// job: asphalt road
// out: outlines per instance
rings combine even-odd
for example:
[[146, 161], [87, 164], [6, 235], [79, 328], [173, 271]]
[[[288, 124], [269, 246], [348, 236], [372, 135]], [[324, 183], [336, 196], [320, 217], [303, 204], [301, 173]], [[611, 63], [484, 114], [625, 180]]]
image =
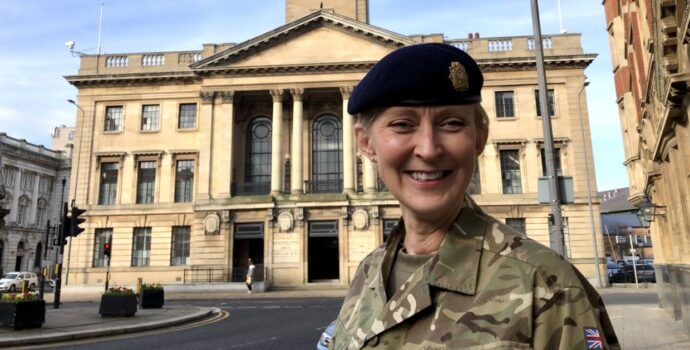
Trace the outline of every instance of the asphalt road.
[[321, 334], [327, 325], [336, 317], [342, 302], [340, 298], [328, 299], [262, 299], [178, 301], [166, 301], [166, 305], [180, 304], [217, 307], [229, 313], [228, 317], [216, 322], [202, 326], [183, 329], [163, 330], [142, 335], [134, 334], [117, 338], [105, 338], [78, 343], [62, 344], [51, 349], [125, 349], [129, 350], [184, 349], [203, 349], [207, 350], [240, 349], [244, 350], [273, 349], [297, 350], [314, 349]]

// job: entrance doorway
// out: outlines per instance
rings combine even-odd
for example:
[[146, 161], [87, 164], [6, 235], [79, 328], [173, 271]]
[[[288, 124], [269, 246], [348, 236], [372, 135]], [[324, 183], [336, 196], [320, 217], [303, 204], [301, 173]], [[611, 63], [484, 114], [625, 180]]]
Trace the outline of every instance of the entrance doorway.
[[339, 253], [338, 230], [338, 221], [317, 221], [309, 223], [308, 242], [308, 282], [313, 282], [323, 280], [335, 280], [339, 279]]
[[18, 244], [17, 249], [15, 264], [15, 268], [14, 271], [22, 271], [21, 265], [22, 267], [23, 258], [25, 254], [25, 251], [24, 242], [20, 241]]
[[264, 281], [264, 223], [239, 223], [234, 226], [233, 259], [232, 282], [244, 282], [246, 278], [246, 274], [249, 266], [248, 261], [251, 258], [255, 268], [253, 281]]

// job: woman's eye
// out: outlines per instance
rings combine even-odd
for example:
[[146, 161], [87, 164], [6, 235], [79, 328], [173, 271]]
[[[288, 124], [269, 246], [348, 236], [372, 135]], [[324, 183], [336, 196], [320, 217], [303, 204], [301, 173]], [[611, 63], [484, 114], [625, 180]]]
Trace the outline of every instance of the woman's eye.
[[397, 130], [407, 130], [413, 127], [413, 125], [411, 122], [405, 121], [397, 121], [390, 123], [389, 126], [390, 127]]
[[441, 123], [441, 127], [448, 129], [454, 129], [452, 130], [459, 129], [465, 127], [467, 123], [462, 119], [449, 119], [447, 120], [446, 120]]

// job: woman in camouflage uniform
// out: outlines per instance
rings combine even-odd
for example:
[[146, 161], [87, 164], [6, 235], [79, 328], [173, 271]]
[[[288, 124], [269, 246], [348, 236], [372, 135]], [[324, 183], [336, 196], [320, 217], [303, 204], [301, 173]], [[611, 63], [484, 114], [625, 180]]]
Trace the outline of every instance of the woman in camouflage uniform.
[[488, 138], [488, 117], [480, 105], [483, 76], [476, 62], [463, 51], [445, 44], [419, 44], [398, 49], [377, 63], [354, 90], [349, 101], [348, 112], [356, 117], [355, 134], [359, 150], [375, 164], [384, 183], [400, 203], [402, 217], [383, 246], [376, 249], [361, 262], [338, 317], [331, 349], [388, 348], [393, 349], [618, 349], [618, 343], [600, 297], [581, 274], [558, 254], [524, 236], [483, 212], [466, 193], [477, 161]]

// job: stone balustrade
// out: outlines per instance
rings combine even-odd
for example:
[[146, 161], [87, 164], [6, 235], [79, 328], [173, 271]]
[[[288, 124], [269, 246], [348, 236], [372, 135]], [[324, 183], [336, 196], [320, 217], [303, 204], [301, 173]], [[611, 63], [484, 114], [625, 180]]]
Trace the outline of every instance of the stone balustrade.
[[[534, 57], [535, 54], [536, 44], [532, 36], [518, 36], [514, 37], [479, 38], [467, 39], [454, 39], [446, 40], [446, 42], [467, 52], [477, 59], [485, 59], [511, 57]], [[550, 35], [542, 37], [542, 45], [545, 56], [558, 55], [578, 55], [583, 53], [580, 43], [580, 38], [579, 34], [560, 34], [558, 35]]]

